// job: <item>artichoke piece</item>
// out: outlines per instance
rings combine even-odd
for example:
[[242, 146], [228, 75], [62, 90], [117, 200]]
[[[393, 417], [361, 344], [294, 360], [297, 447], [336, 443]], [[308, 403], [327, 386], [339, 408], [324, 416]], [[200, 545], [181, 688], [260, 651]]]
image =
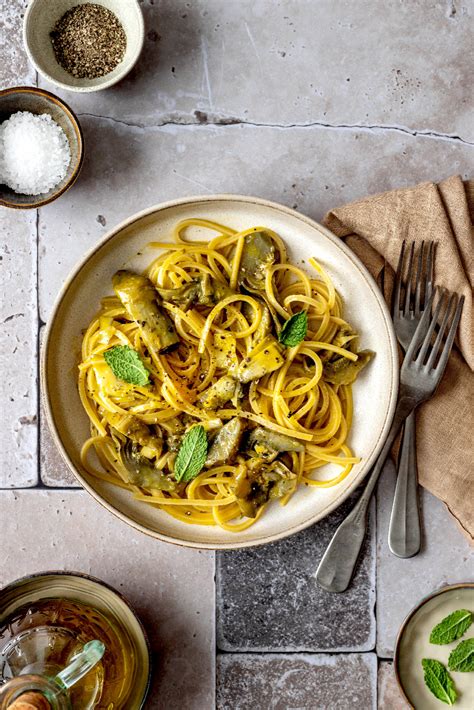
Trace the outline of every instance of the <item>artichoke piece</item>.
[[238, 450], [245, 428], [245, 423], [241, 418], [235, 417], [226, 423], [221, 429], [211, 444], [205, 464], [208, 467], [220, 465], [232, 461]]
[[129, 440], [125, 443], [120, 452], [123, 463], [129, 474], [129, 482], [140, 487], [147, 489], [156, 489], [166, 491], [175, 491], [177, 488], [177, 482], [152, 465], [148, 460], [141, 456], [136, 445]]
[[220, 282], [206, 274], [204, 274], [177, 288], [171, 289], [158, 288], [156, 289], [163, 301], [181, 306], [186, 310], [194, 303], [210, 306], [214, 305], [226, 297], [235, 293], [230, 287], [225, 284]]
[[264, 232], [257, 231], [250, 234], [245, 237], [238, 276], [238, 283], [243, 286], [247, 285], [256, 290], [263, 290], [265, 278], [267, 268], [275, 262], [275, 248], [272, 240], [269, 235]]
[[161, 426], [164, 431], [164, 435], [167, 447], [170, 452], [177, 453], [180, 447], [185, 431], [185, 425], [180, 416], [174, 418], [161, 422]]
[[201, 292], [200, 283], [196, 280], [192, 280], [194, 281], [188, 282], [177, 288], [169, 289], [156, 287], [156, 290], [164, 302], [168, 302], [183, 307], [185, 311], [192, 303], [198, 300]]
[[282, 355], [282, 349], [274, 337], [269, 335], [251, 351], [248, 357], [244, 358], [237, 369], [236, 376], [241, 383], [247, 383], [253, 380], [258, 379], [280, 368], [284, 363], [284, 359]]
[[244, 516], [252, 518], [256, 517], [259, 508], [266, 503], [269, 499], [280, 498], [295, 490], [297, 482], [297, 476], [281, 462], [275, 461], [270, 464], [259, 460], [249, 463], [245, 471], [237, 475], [234, 490], [240, 510]]
[[240, 385], [262, 377], [278, 369], [283, 365], [284, 361], [279, 344], [273, 336], [268, 336], [250, 352], [249, 356], [243, 359], [233, 375], [228, 374], [222, 377], [199, 396], [198, 401], [204, 409], [215, 409], [232, 399], [237, 400], [240, 395]]
[[239, 385], [235, 378], [229, 375], [225, 375], [218, 380], [201, 394], [198, 401], [203, 408], [213, 410], [223, 405], [234, 396]]
[[356, 379], [359, 373], [368, 363], [375, 354], [369, 350], [364, 350], [359, 352], [357, 361], [352, 361], [344, 357], [339, 357], [324, 364], [323, 371], [323, 379], [327, 382], [338, 385], [348, 385], [353, 383]]
[[272, 325], [272, 317], [271, 313], [269, 309], [266, 305], [262, 305], [262, 318], [259, 325], [257, 329], [253, 335], [253, 343], [258, 344], [266, 338], [271, 333]]
[[114, 275], [112, 281], [115, 292], [124, 306], [129, 316], [133, 319], [140, 329], [144, 340], [148, 348], [156, 353], [163, 353], [176, 347], [179, 343], [179, 338], [172, 322], [168, 315], [158, 305], [158, 295], [151, 281], [143, 276], [129, 271], [121, 270]]
[[113, 413], [106, 411], [106, 420], [112, 425], [114, 429], [125, 436], [133, 442], [150, 448], [156, 451], [160, 451], [162, 447], [162, 439], [161, 432], [158, 426], [154, 427], [155, 433], [153, 433], [149, 426], [143, 422], [135, 415], [122, 415], [118, 413]]
[[287, 436], [270, 430], [263, 427], [257, 427], [251, 431], [248, 440], [248, 444], [249, 448], [254, 450], [257, 455], [267, 461], [273, 459], [281, 452], [300, 452], [304, 451], [304, 445], [296, 439]]
[[[339, 347], [347, 349], [348, 344], [353, 342], [354, 340], [358, 338], [358, 334], [351, 329], [350, 327], [346, 326], [341, 326], [336, 333], [333, 339], [332, 344]], [[351, 346], [348, 348], [352, 350]]]
[[219, 332], [214, 334], [214, 343], [216, 362], [217, 368], [224, 368], [227, 370], [233, 370], [237, 362], [236, 343], [235, 337], [230, 333], [223, 333]]

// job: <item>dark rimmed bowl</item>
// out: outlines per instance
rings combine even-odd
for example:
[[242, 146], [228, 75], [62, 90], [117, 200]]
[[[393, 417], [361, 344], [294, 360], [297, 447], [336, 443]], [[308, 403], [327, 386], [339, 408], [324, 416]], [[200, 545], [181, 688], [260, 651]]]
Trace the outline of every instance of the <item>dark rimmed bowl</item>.
[[[429, 644], [429, 633], [434, 626], [455, 609], [466, 608], [474, 613], [474, 581], [444, 586], [425, 597], [411, 610], [403, 622], [397, 636], [393, 664], [395, 675], [401, 694], [410, 707], [429, 710], [440, 706], [440, 702], [424, 686], [421, 657], [433, 658], [447, 665], [450, 651], [460, 642], [461, 638], [451, 644], [437, 645]], [[464, 687], [460, 687], [466, 680], [469, 684], [469, 673], [456, 673], [455, 683], [460, 691], [460, 698], [466, 695]], [[408, 665], [408, 670], [402, 666]], [[470, 630], [465, 633], [471, 635]], [[424, 643], [424, 648], [419, 647]]]
[[64, 131], [68, 140], [71, 154], [71, 160], [66, 174], [62, 181], [48, 192], [37, 195], [25, 195], [17, 193], [6, 185], [0, 184], [0, 205], [16, 209], [29, 209], [41, 207], [55, 200], [73, 185], [77, 178], [82, 167], [84, 152], [84, 141], [82, 131], [77, 118], [69, 106], [53, 94], [42, 89], [22, 86], [5, 89], [0, 91], [0, 123], [6, 120], [13, 114], [19, 111], [28, 111], [34, 114], [48, 114]]
[[71, 600], [93, 607], [109, 620], [115, 631], [123, 641], [123, 647], [128, 648], [130, 653], [135, 659], [135, 667], [133, 683], [126, 701], [126, 708], [139, 710], [144, 707], [151, 680], [151, 650], [145, 630], [133, 607], [123, 595], [103, 581], [84, 573], [68, 571], [47, 571], [29, 575], [13, 581], [0, 590], [0, 624], [12, 614], [14, 610], [27, 603], [32, 603], [43, 599], [60, 598]]

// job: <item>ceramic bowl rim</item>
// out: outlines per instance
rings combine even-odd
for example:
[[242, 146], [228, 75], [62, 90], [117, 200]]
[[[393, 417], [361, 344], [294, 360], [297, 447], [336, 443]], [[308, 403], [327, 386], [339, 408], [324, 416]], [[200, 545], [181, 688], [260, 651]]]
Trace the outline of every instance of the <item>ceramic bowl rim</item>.
[[164, 533], [152, 530], [145, 525], [134, 520], [107, 501], [96, 490], [78, 471], [69, 456], [57, 430], [53, 414], [47, 382], [47, 361], [52, 327], [59, 309], [69, 289], [79, 273], [95, 254], [99, 250], [126, 228], [152, 214], [188, 204], [222, 202], [231, 201], [256, 204], [295, 217], [318, 231], [340, 248], [363, 274], [374, 292], [384, 316], [392, 360], [391, 376], [392, 388], [382, 431], [367, 461], [372, 464], [380, 452], [391, 424], [395, 410], [398, 394], [399, 370], [397, 342], [389, 310], [381, 293], [374, 279], [364, 265], [351, 249], [328, 229], [314, 220], [284, 205], [259, 197], [223, 193], [214, 195], [198, 195], [175, 199], [155, 204], [132, 215], [115, 226], [81, 257], [64, 282], [49, 315], [40, 356], [40, 380], [41, 396], [49, 428], [53, 439], [65, 463], [83, 488], [100, 504], [110, 512], [131, 527], [156, 539], [181, 546], [198, 549], [217, 550], [240, 549], [259, 546], [286, 538], [309, 527], [323, 519], [342, 504], [369, 473], [371, 465], [367, 465], [363, 477], [358, 476], [346, 490], [342, 493], [321, 512], [277, 533], [268, 534], [262, 537], [238, 542], [200, 542], [180, 538]]
[[7, 593], [35, 578], [59, 576], [67, 576], [81, 578], [100, 586], [104, 587], [121, 601], [130, 611], [137, 623], [141, 634], [145, 643], [148, 660], [148, 673], [139, 710], [145, 707], [145, 702], [149, 693], [153, 671], [153, 665], [151, 647], [148, 635], [142, 622], [131, 602], [120, 592], [107, 582], [92, 575], [81, 572], [66, 570], [46, 570], [48, 571], [37, 572], [25, 575], [8, 583], [3, 587], [0, 588], [0, 598]]
[[52, 202], [69, 190], [76, 181], [82, 168], [84, 160], [84, 138], [82, 129], [79, 121], [76, 115], [66, 102], [47, 90], [38, 87], [22, 86], [17, 86], [0, 90], [0, 98], [7, 95], [16, 93], [31, 94], [39, 96], [57, 105], [66, 115], [70, 121], [75, 133], [78, 144], [78, 154], [76, 164], [68, 181], [59, 190], [48, 197], [28, 204], [13, 203], [0, 197], [0, 205], [6, 207], [13, 209], [36, 209]]
[[399, 667], [400, 661], [400, 644], [407, 627], [414, 615], [427, 603], [433, 599], [447, 592], [459, 589], [467, 589], [474, 588], [474, 582], [462, 582], [458, 583], [445, 585], [423, 597], [410, 611], [402, 623], [397, 634], [393, 660], [393, 667], [398, 687], [404, 699], [408, 704], [410, 708], [414, 708], [410, 699], [408, 698], [401, 680]]
[[132, 69], [136, 64], [143, 50], [145, 39], [145, 26], [143, 14], [138, 0], [128, 0], [135, 6], [139, 26], [137, 38], [136, 50], [131, 62], [127, 67], [122, 69], [116, 76], [105, 81], [101, 85], [81, 86], [74, 86], [65, 82], [56, 79], [39, 66], [33, 53], [31, 50], [27, 35], [27, 26], [29, 22], [32, 9], [38, 0], [31, 0], [25, 12], [22, 31], [23, 43], [29, 60], [40, 75], [48, 81], [56, 86], [65, 90], [77, 93], [90, 93], [100, 91], [111, 87], [123, 79]]

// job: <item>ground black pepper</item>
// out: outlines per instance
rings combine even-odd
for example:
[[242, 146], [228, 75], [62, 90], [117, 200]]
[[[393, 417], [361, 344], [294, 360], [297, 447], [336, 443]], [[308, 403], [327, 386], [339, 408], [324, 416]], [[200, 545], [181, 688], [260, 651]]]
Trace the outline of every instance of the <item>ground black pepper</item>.
[[73, 7], [64, 14], [56, 24], [50, 36], [57, 61], [63, 68], [75, 77], [93, 79], [109, 73], [122, 61], [126, 47], [126, 34], [116, 15], [103, 6], [91, 3], [86, 3]]

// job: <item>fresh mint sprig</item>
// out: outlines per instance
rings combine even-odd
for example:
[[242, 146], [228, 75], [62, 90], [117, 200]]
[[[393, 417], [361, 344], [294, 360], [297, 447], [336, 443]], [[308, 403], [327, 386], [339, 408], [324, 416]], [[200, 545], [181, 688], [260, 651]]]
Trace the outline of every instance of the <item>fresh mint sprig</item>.
[[115, 346], [104, 352], [104, 358], [116, 377], [130, 384], [141, 386], [148, 385], [150, 381], [149, 376], [149, 372], [146, 368], [138, 352], [129, 346], [126, 345], [122, 346]]
[[454, 705], [457, 695], [453, 680], [446, 668], [441, 662], [433, 659], [422, 659], [422, 665], [424, 673], [424, 680], [427, 687], [435, 697], [450, 706]]
[[174, 470], [174, 477], [179, 482], [188, 482], [192, 480], [199, 474], [203, 467], [206, 460], [208, 447], [207, 437], [203, 425], [198, 425], [190, 429], [184, 437], [176, 458]]
[[302, 341], [303, 341], [307, 333], [308, 323], [308, 319], [306, 311], [301, 311], [288, 318], [278, 336], [278, 341], [287, 347], [293, 347], [297, 345]]
[[474, 672], [474, 638], [470, 638], [460, 642], [453, 651], [449, 655], [448, 665], [450, 670], [456, 672]]
[[436, 625], [431, 632], [429, 640], [432, 644], [442, 645], [451, 643], [461, 637], [466, 631], [472, 623], [473, 618], [471, 612], [465, 609], [461, 609], [453, 612]]

